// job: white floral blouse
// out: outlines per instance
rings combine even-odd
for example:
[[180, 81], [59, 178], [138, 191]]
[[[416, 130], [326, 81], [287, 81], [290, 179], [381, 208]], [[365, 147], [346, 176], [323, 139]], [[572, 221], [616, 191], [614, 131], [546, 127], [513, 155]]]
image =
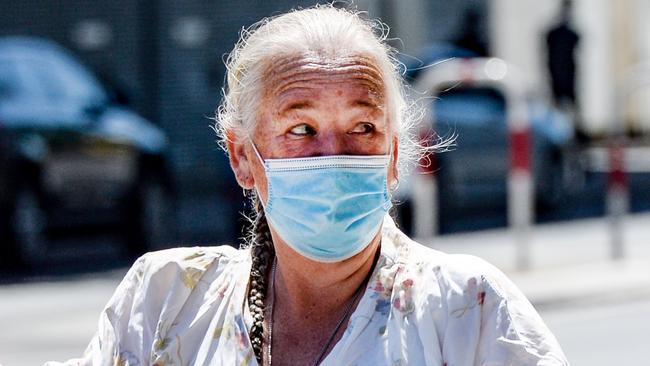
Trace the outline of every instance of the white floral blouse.
[[[560, 346], [524, 295], [498, 270], [481, 259], [465, 255], [448, 255], [413, 242], [396, 228], [392, 220], [387, 217], [382, 232], [381, 255], [362, 298], [350, 319], [345, 333], [321, 365], [428, 365], [433, 366], [498, 365], [569, 365]], [[257, 365], [247, 333], [253, 323], [244, 300], [251, 263], [249, 251], [222, 246], [171, 249], [146, 254], [135, 262], [101, 314], [98, 331], [82, 358], [62, 363], [50, 362], [45, 365]]]

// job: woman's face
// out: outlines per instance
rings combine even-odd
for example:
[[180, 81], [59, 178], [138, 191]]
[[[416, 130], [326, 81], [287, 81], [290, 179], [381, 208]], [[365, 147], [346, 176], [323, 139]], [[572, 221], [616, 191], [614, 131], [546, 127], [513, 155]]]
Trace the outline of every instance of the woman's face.
[[[347, 58], [326, 59], [318, 56], [303, 55], [295, 58], [288, 58], [273, 64], [265, 75], [262, 99], [256, 125], [251, 137], [263, 159], [337, 155], [382, 155], [391, 153], [391, 143], [393, 156], [389, 170], [389, 185], [396, 179], [396, 169], [397, 139], [387, 117], [385, 89], [380, 71], [371, 59], [361, 56], [354, 56]], [[250, 144], [242, 145], [247, 173], [239, 172], [233, 162], [233, 167], [243, 188], [256, 188], [266, 202], [266, 181], [263, 167]], [[252, 181], [241, 182], [243, 176], [250, 176]]]

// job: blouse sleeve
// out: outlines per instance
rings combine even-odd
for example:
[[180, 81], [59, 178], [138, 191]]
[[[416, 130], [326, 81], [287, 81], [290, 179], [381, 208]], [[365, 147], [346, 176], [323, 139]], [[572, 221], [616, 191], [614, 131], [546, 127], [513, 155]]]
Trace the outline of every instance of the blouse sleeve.
[[100, 315], [97, 331], [81, 358], [73, 359], [66, 362], [47, 362], [44, 366], [101, 365], [111, 364], [116, 365], [133, 365], [142, 364], [141, 360], [148, 360], [142, 357], [146, 354], [143, 346], [149, 343], [152, 336], [151, 319], [146, 319], [140, 311], [143, 304], [143, 280], [147, 264], [147, 254], [137, 260], [124, 277]]
[[503, 365], [569, 365], [557, 341], [532, 305], [515, 285], [500, 271], [485, 262], [486, 269], [481, 279], [484, 292], [480, 295], [482, 304], [481, 311], [481, 322], [477, 347], [474, 364], [478, 366]]

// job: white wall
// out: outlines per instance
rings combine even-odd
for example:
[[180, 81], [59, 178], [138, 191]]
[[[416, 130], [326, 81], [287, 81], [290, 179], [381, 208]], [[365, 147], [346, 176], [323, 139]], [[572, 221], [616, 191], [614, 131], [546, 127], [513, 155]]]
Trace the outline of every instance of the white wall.
[[[430, 34], [428, 33], [430, 29], [431, 18], [428, 13], [429, 9], [427, 0], [357, 0], [353, 2], [358, 8], [367, 12], [373, 18], [379, 18], [390, 26], [389, 38], [393, 39], [398, 38], [400, 40], [392, 44], [401, 51], [409, 55], [416, 55], [425, 45], [429, 43]], [[384, 14], [388, 12], [391, 14]]]
[[579, 75], [578, 95], [582, 102], [582, 115], [587, 125], [588, 130], [593, 133], [606, 133], [615, 119], [614, 106], [616, 82], [614, 71], [614, 60], [612, 56], [616, 51], [612, 38], [613, 30], [610, 0], [581, 0], [576, 2], [576, 25], [582, 36], [578, 57], [581, 68]]
[[639, 58], [645, 60], [650, 60], [650, 21], [647, 19], [650, 15], [650, 1], [646, 0], [635, 0], [635, 10], [634, 14], [636, 27], [635, 32], [637, 36], [635, 40], [635, 45], [639, 51]]
[[[634, 20], [635, 27], [632, 29], [635, 36], [633, 45], [637, 51], [638, 62], [643, 62], [650, 65], [650, 21], [647, 20], [650, 15], [650, 1], [646, 0], [634, 0], [635, 7], [635, 11], [632, 15]], [[650, 133], [650, 103], [646, 102], [650, 100], [650, 88], [647, 88], [634, 96], [637, 97], [635, 106], [636, 110], [631, 111], [632, 117], [636, 117], [638, 122], [635, 127], [645, 133]], [[634, 115], [635, 111], [638, 114]]]
[[493, 54], [521, 68], [528, 77], [530, 83], [540, 92], [547, 93], [544, 55], [542, 51], [544, 33], [556, 11], [553, 1], [517, 0], [492, 0], [490, 4], [492, 13], [490, 28]]
[[[650, 60], [650, 22], [647, 18], [650, 14], [650, 0], [574, 0], [574, 27], [582, 37], [577, 52], [578, 73], [577, 78], [577, 90], [584, 128], [593, 135], [606, 133], [615, 120], [614, 104], [617, 86], [624, 69], [639, 60]], [[545, 33], [556, 20], [561, 0], [488, 0], [490, 19], [489, 29], [492, 53], [519, 67], [526, 76], [534, 94], [550, 99], [546, 60]], [[451, 0], [430, 3], [426, 0], [355, 0], [360, 9], [369, 9], [371, 16], [382, 16], [394, 26], [391, 36], [401, 38], [404, 42], [397, 46], [407, 54], [415, 55], [422, 46], [436, 39], [435, 35], [450, 36], [443, 31], [455, 24], [452, 20], [457, 18], [467, 1]], [[639, 103], [635, 115], [642, 114], [650, 121], [650, 103]]]

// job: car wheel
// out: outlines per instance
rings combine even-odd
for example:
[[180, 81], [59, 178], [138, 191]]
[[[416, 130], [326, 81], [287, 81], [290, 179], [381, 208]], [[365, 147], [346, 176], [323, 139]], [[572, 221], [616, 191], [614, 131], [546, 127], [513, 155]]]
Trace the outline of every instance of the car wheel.
[[27, 265], [34, 266], [42, 263], [46, 260], [47, 252], [47, 242], [45, 233], [47, 218], [46, 212], [42, 207], [39, 196], [33, 188], [27, 187], [23, 187], [17, 193], [14, 208], [10, 220], [12, 236], [14, 256], [20, 262]]
[[128, 233], [128, 250], [134, 257], [148, 251], [166, 248], [171, 242], [175, 233], [174, 229], [175, 223], [172, 202], [169, 192], [161, 181], [157, 179], [146, 179], [140, 183], [137, 190], [134, 204], [131, 208]]

